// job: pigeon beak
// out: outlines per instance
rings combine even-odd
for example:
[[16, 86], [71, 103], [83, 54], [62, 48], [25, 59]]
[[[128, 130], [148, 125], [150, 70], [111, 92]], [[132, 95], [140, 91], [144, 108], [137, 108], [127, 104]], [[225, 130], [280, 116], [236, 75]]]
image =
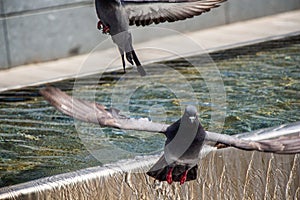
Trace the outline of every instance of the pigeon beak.
[[188, 118], [191, 120], [191, 123], [195, 123], [194, 122], [196, 118], [196, 116], [192, 116]]

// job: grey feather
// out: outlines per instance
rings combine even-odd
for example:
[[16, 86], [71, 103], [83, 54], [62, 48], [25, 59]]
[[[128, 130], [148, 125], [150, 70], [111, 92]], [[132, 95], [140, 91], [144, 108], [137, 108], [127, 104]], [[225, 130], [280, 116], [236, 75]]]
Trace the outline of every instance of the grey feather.
[[[102, 126], [106, 126], [128, 130], [134, 130], [163, 133], [164, 135], [168, 134], [167, 130], [176, 127], [176, 122], [170, 126], [166, 124], [149, 121], [148, 119], [140, 119], [130, 118], [122, 115], [113, 108], [107, 109], [102, 105], [94, 102], [90, 102], [73, 98], [60, 90], [60, 89], [52, 87], [47, 87], [40, 90], [40, 92], [46, 100], [58, 110], [65, 114], [82, 121], [98, 124]], [[264, 152], [272, 152], [280, 154], [289, 154], [300, 153], [300, 132], [289, 137], [287, 136], [271, 139], [266, 139], [258, 141], [246, 140], [232, 136], [210, 132], [206, 132], [205, 141], [220, 144], [224, 147], [234, 147], [239, 149], [252, 151], [253, 150]]]
[[227, 0], [198, 0], [190, 1], [186, 0], [162, 1], [129, 1], [123, 0], [125, 9], [128, 16], [130, 25], [145, 26], [154, 23], [156, 24], [166, 22], [172, 22], [182, 20], [196, 16], [200, 15], [205, 12], [207, 12], [214, 8], [218, 7], [221, 3]]

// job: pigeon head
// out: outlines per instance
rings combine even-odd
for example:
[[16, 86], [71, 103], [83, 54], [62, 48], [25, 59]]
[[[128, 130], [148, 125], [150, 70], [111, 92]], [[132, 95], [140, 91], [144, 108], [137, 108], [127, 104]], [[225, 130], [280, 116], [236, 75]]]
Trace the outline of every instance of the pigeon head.
[[185, 108], [184, 117], [188, 119], [189, 122], [193, 124], [197, 118], [197, 110], [195, 106], [189, 105]]

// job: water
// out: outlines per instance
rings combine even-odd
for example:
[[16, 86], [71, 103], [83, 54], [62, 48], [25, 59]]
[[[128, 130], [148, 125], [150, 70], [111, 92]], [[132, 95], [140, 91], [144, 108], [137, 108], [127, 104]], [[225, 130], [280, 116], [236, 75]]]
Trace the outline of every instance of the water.
[[[56, 174], [72, 171], [138, 155], [151, 154], [161, 151], [164, 141], [164, 135], [132, 131], [124, 131], [107, 128], [101, 129], [97, 126], [78, 122], [58, 112], [38, 95], [38, 89], [44, 86], [38, 86], [0, 93], [0, 187], [6, 186]], [[300, 119], [300, 36], [287, 39], [215, 53], [211, 55], [219, 69], [225, 86], [226, 96], [226, 118], [222, 134], [235, 134], [297, 121]], [[212, 105], [206, 83], [197, 70], [184, 60], [179, 59], [149, 66], [149, 70], [154, 72], [160, 70], [159, 64], [170, 66], [175, 71], [182, 75], [172, 74], [163, 70], [154, 76], [161, 82], [168, 83], [176, 88], [183, 95], [179, 98], [170, 88], [155, 83], [140, 87], [132, 93], [127, 104], [121, 104], [120, 100], [112, 98], [112, 90], [116, 96], [124, 95], [124, 91], [120, 89], [116, 90], [119, 78], [123, 75], [117, 72], [105, 74], [97, 85], [98, 74], [80, 79], [81, 84], [76, 94], [86, 94], [86, 99], [95, 99], [89, 94], [96, 90], [95, 100], [109, 106], [114, 102], [118, 109], [127, 110], [135, 117], [149, 117], [156, 121], [165, 121], [171, 123], [178, 119], [181, 113], [180, 104], [193, 104], [185, 87], [187, 82], [193, 87], [195, 95], [199, 102], [198, 106], [202, 123], [206, 129], [212, 125], [210, 120], [212, 113], [219, 109], [218, 105]], [[74, 79], [52, 84], [72, 95]], [[112, 155], [102, 159], [95, 159], [87, 149], [96, 149], [102, 152], [112, 151]], [[189, 58], [194, 62], [200, 62], [200, 56]], [[134, 83], [134, 77], [128, 78], [127, 86]], [[117, 147], [125, 151], [121, 153], [114, 153]]]

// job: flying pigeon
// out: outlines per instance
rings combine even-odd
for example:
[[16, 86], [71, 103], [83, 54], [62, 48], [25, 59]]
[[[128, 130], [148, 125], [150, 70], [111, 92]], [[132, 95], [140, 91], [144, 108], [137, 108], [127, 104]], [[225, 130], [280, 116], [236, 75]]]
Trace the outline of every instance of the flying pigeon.
[[72, 117], [82, 121], [125, 130], [132, 130], [152, 132], [156, 132], [164, 134], [167, 138], [164, 149], [164, 153], [158, 161], [146, 174], [160, 181], [166, 181], [171, 184], [173, 182], [179, 182], [182, 184], [187, 181], [195, 180], [197, 177], [197, 164], [199, 160], [199, 154], [204, 142], [213, 142], [219, 146], [226, 147], [234, 147], [242, 150], [266, 152], [271, 152], [279, 154], [293, 154], [300, 153], [300, 132], [292, 136], [284, 136], [277, 138], [258, 141], [245, 140], [232, 136], [210, 132], [206, 132], [201, 125], [198, 118], [197, 109], [193, 106], [187, 106], [183, 115], [180, 119], [171, 125], [149, 121], [142, 118], [140, 119], [130, 118], [120, 114], [120, 111], [114, 108], [107, 109], [103, 105], [74, 98], [61, 91], [60, 89], [53, 87], [47, 87], [40, 90], [40, 94], [53, 106], [61, 112]]
[[128, 62], [137, 66], [137, 69], [141, 76], [147, 75], [141, 64], [132, 46], [132, 37], [129, 28], [130, 25], [143, 26], [149, 25], [154, 23], [156, 24], [166, 22], [174, 22], [180, 20], [185, 20], [185, 19], [200, 15], [205, 12], [211, 11], [210, 9], [218, 7], [220, 3], [221, 3], [227, 0], [95, 0], [95, 4], [97, 15], [99, 19], [97, 27], [100, 30], [105, 34], [110, 34], [114, 43], [118, 46], [119, 51], [121, 55], [123, 68], [125, 73], [125, 64], [124, 53]]
[[185, 109], [183, 116], [177, 121], [171, 125], [167, 128], [165, 134], [167, 139], [165, 145], [164, 149], [164, 153], [159, 160], [147, 173], [149, 175], [160, 181], [166, 181], [170, 184], [174, 181], [182, 184], [186, 181], [192, 180], [196, 179], [197, 175], [197, 164], [200, 158], [199, 155], [204, 142], [206, 133], [199, 121], [197, 115], [197, 111], [196, 107], [188, 105]]

